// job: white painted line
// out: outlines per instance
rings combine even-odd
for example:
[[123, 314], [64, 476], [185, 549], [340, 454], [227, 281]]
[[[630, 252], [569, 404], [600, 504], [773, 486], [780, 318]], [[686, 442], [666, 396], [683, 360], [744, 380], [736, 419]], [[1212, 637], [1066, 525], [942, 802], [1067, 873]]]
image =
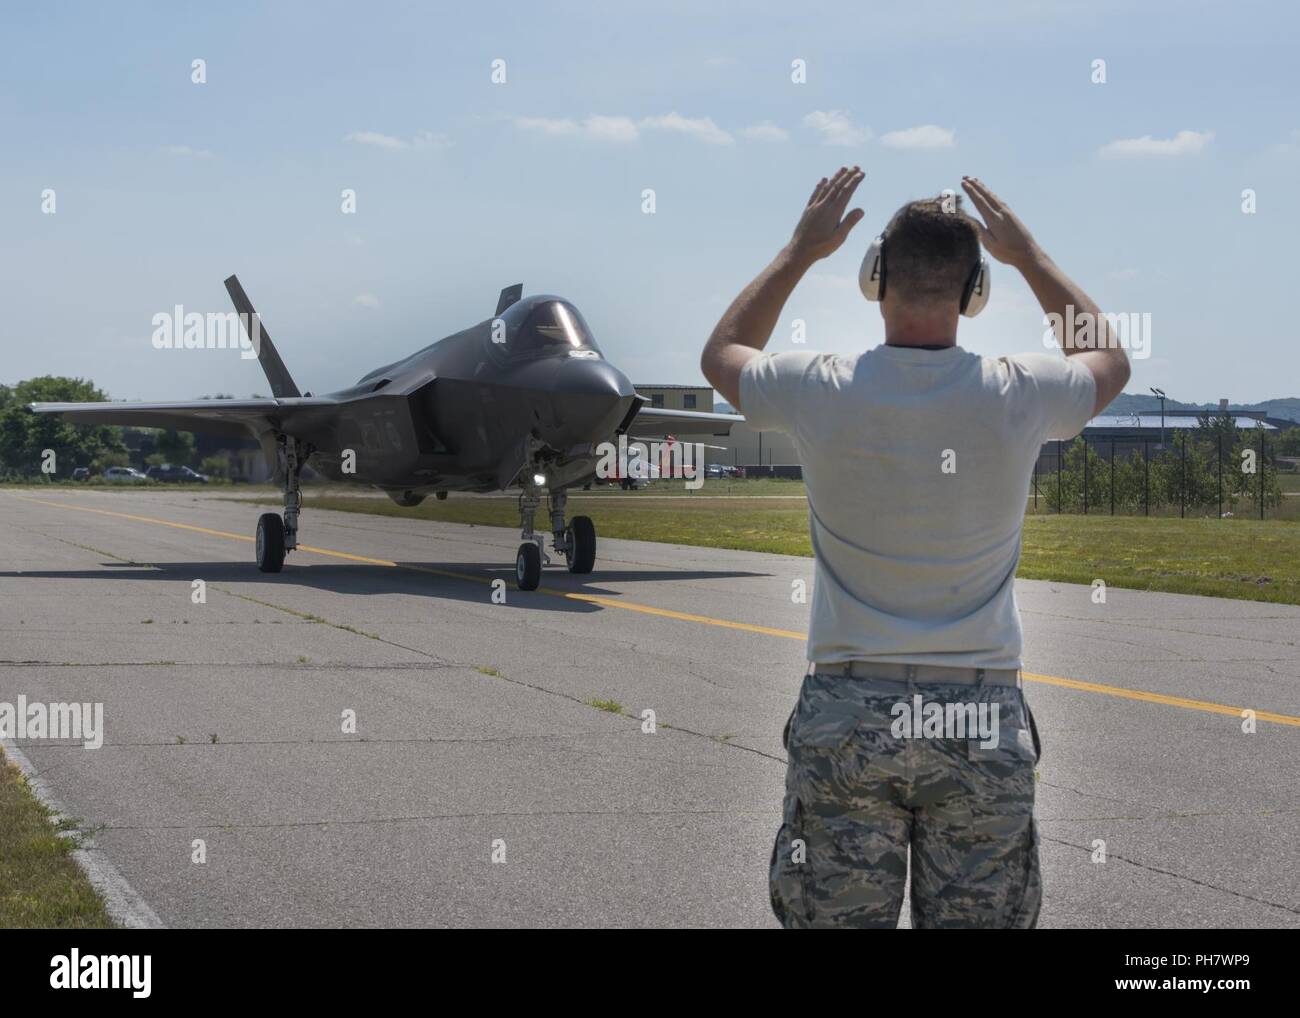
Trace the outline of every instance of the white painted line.
[[[113, 921], [126, 928], [165, 929], [165, 924], [109, 860], [88, 840], [84, 847], [73, 850], [72, 856], [82, 869], [92, 885], [104, 900], [106, 910]], [[4, 738], [0, 742], [7, 759], [13, 762], [25, 776], [30, 787], [39, 800], [56, 815], [52, 819], [56, 821], [67, 814], [47, 784], [40, 778], [32, 764], [12, 740]]]

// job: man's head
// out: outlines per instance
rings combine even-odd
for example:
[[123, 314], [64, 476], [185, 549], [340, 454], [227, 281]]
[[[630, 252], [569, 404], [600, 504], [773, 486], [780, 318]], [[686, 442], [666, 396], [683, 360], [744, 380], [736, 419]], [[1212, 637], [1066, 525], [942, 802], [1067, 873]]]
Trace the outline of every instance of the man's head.
[[884, 299], [904, 306], [913, 305], [917, 311], [945, 309], [960, 302], [972, 271], [980, 257], [979, 235], [974, 221], [961, 209], [961, 196], [948, 195], [906, 203], [894, 214], [884, 232], [888, 282]]
[[[947, 191], [943, 196], [911, 202], [899, 209], [886, 227], [878, 246], [874, 241], [864, 260], [859, 280], [865, 296], [879, 301], [886, 328], [886, 343], [893, 345], [955, 345], [957, 316], [963, 311], [974, 316], [987, 298], [987, 273], [975, 269], [982, 264], [977, 223], [962, 211], [959, 197]], [[973, 281], [978, 281], [977, 292], [967, 295]]]

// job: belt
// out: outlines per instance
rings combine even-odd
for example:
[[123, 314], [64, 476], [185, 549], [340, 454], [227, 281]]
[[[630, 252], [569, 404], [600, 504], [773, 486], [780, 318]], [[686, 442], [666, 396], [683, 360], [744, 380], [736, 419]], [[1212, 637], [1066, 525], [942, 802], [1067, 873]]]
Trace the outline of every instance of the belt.
[[856, 678], [918, 683], [1012, 686], [1021, 686], [1019, 669], [993, 669], [888, 663], [857, 660], [843, 663], [811, 663], [808, 671], [815, 674], [842, 675]]

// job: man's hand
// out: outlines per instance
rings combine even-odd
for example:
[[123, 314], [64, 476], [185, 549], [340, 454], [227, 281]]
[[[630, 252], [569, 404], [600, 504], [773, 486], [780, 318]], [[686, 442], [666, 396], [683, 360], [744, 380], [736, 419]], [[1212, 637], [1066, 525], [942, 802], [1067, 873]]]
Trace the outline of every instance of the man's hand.
[[831, 179], [822, 178], [815, 188], [795, 229], [789, 247], [792, 257], [809, 264], [833, 253], [843, 244], [851, 230], [864, 216], [863, 210], [857, 207], [845, 215], [845, 209], [854, 192], [866, 175], [859, 167], [841, 167]]
[[963, 177], [962, 186], [985, 221], [982, 225], [977, 222], [981, 241], [986, 250], [998, 261], [1020, 268], [1032, 260], [1039, 254], [1038, 246], [1026, 227], [1001, 199], [976, 178]]

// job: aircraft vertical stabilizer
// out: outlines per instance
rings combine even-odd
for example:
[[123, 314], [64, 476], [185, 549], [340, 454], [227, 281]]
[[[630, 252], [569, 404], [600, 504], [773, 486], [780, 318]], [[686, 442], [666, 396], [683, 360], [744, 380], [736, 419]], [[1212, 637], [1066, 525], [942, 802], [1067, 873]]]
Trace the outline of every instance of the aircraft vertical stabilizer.
[[[232, 275], [223, 282], [240, 316], [242, 326], [257, 351], [259, 361], [271, 387], [272, 395], [277, 398], [301, 397], [301, 393], [291, 377], [236, 275]], [[255, 328], [258, 334], [256, 338], [252, 335]]]

